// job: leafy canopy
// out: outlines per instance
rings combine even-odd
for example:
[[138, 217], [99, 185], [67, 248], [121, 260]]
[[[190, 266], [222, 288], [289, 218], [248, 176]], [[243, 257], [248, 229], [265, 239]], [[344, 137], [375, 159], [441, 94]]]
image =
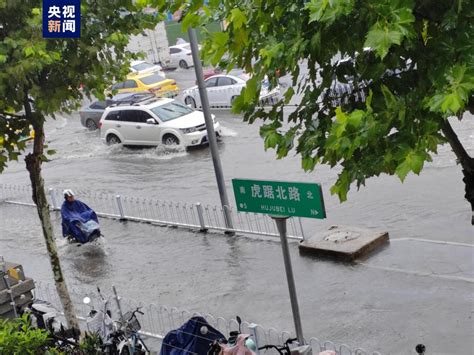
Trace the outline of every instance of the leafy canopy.
[[[403, 181], [409, 172], [419, 174], [424, 164], [446, 139], [441, 133], [441, 126], [448, 116], [456, 115], [461, 119], [465, 110], [473, 111], [474, 67], [474, 2], [469, 0], [297, 0], [293, 1], [271, 0], [211, 0], [205, 5], [202, 0], [149, 0], [161, 10], [185, 9], [187, 13], [182, 22], [184, 31], [189, 25], [200, 26], [208, 21], [225, 21], [227, 26], [224, 32], [209, 35], [203, 48], [203, 57], [214, 65], [228, 63], [228, 68], [240, 66], [253, 76], [234, 105], [234, 112], [243, 113], [245, 120], [251, 123], [258, 119], [266, 121], [260, 131], [267, 148], [275, 148], [278, 158], [286, 157], [293, 149], [301, 156], [303, 170], [311, 171], [318, 163], [341, 167], [341, 171], [331, 191], [344, 201], [353, 182], [359, 187], [368, 178], [382, 173], [395, 174]], [[286, 88], [283, 101], [269, 109], [259, 108], [259, 95], [262, 80], [266, 74], [274, 87], [278, 84], [278, 77], [287, 74], [292, 76], [292, 87]], [[333, 86], [336, 81], [352, 88], [338, 96]], [[297, 106], [286, 120], [283, 110], [289, 102]], [[300, 72], [306, 65], [308, 72]]]
[[[119, 80], [129, 73], [128, 62], [137, 56], [125, 50], [130, 34], [138, 34], [145, 28], [153, 28], [161, 17], [144, 10], [144, 6], [131, 0], [115, 0], [105, 1], [81, 0], [81, 39], [42, 39], [42, 0], [24, 0], [20, 1], [0, 0], [0, 173], [5, 167], [8, 160], [16, 160], [25, 143], [21, 141], [21, 137], [29, 134], [29, 125], [43, 125], [45, 115], [53, 115], [59, 111], [69, 112], [78, 107], [85, 96], [103, 97], [104, 90], [109, 87], [113, 80]], [[27, 120], [25, 114], [25, 98], [34, 103], [34, 112]], [[21, 111], [9, 119], [5, 119], [6, 114], [12, 114]], [[79, 89], [82, 83], [84, 90]]]

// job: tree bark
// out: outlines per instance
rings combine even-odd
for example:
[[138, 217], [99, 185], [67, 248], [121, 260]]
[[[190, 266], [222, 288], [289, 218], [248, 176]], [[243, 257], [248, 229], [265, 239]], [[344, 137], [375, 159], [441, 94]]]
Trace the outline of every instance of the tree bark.
[[37, 113], [32, 113], [29, 102], [25, 101], [25, 110], [27, 119], [31, 122], [35, 132], [33, 152], [29, 153], [25, 158], [26, 166], [29, 173], [32, 186], [32, 198], [35, 203], [40, 220], [54, 278], [56, 289], [62, 304], [68, 328], [74, 328], [79, 329], [79, 325], [73, 304], [69, 294], [65, 280], [63, 275], [54, 237], [49, 207], [44, 187], [44, 181], [42, 177], [41, 170], [44, 155], [44, 142], [45, 138], [44, 131], [44, 117]]
[[447, 118], [443, 123], [442, 128], [444, 135], [447, 139], [451, 146], [453, 151], [462, 167], [463, 179], [464, 184], [465, 182], [465, 197], [467, 201], [471, 204], [471, 210], [472, 214], [471, 219], [471, 224], [474, 225], [474, 158], [469, 156], [469, 155], [460, 141], [457, 135], [454, 131]]

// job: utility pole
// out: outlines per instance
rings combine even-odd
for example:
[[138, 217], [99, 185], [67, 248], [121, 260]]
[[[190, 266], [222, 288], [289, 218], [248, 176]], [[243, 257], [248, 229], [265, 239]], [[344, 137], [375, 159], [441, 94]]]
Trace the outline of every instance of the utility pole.
[[210, 110], [208, 98], [203, 77], [203, 73], [195, 29], [189, 26], [188, 32], [192, 53], [196, 78], [198, 86], [202, 109], [204, 115], [206, 126], [208, 139], [216, 177], [221, 203], [223, 210], [226, 227], [231, 231], [229, 231], [232, 235], [233, 224], [230, 212], [230, 207], [226, 190], [223, 172], [218, 150], [217, 145], [217, 141], [214, 129], [214, 126]]

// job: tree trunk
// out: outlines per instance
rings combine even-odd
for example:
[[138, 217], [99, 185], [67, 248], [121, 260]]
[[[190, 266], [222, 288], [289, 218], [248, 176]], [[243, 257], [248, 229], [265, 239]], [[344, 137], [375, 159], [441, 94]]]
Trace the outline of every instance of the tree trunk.
[[73, 304], [70, 297], [63, 275], [54, 237], [49, 208], [44, 187], [44, 181], [41, 174], [42, 159], [44, 156], [44, 119], [39, 113], [31, 113], [29, 102], [25, 104], [26, 116], [33, 126], [35, 133], [33, 152], [28, 154], [25, 158], [26, 166], [29, 173], [32, 186], [32, 198], [36, 205], [38, 214], [40, 219], [52, 270], [53, 272], [56, 289], [62, 304], [68, 327], [79, 329], [79, 325]]
[[470, 203], [472, 215], [471, 220], [471, 224], [474, 225], [474, 158], [470, 157], [454, 131], [447, 118], [442, 125], [442, 130], [444, 134], [451, 146], [453, 151], [462, 167], [463, 179], [464, 184], [465, 182], [465, 196], [466, 200]]

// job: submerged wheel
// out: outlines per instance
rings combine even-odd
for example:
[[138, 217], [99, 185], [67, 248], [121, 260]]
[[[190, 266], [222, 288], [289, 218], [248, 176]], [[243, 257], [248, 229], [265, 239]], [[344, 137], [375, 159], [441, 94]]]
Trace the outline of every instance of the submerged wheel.
[[175, 145], [179, 145], [180, 142], [178, 138], [175, 136], [171, 134], [166, 134], [163, 138], [163, 144], [168, 146]]
[[121, 143], [121, 140], [114, 134], [109, 134], [106, 139], [108, 144], [110, 145], [119, 144]]
[[196, 108], [197, 107], [196, 102], [192, 97], [189, 96], [185, 98], [185, 103], [186, 105], [190, 105], [192, 108]]
[[90, 130], [96, 130], [98, 127], [94, 120], [90, 119], [87, 119], [86, 122], [86, 127]]
[[189, 67], [186, 61], [184, 60], [180, 60], [179, 63], [179, 67], [183, 69], [188, 69]]

